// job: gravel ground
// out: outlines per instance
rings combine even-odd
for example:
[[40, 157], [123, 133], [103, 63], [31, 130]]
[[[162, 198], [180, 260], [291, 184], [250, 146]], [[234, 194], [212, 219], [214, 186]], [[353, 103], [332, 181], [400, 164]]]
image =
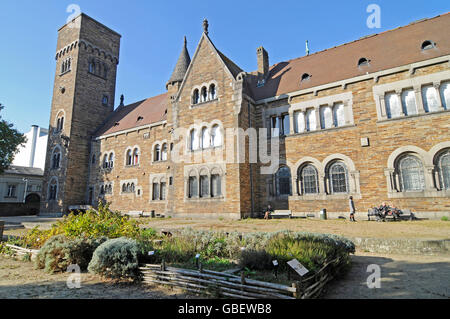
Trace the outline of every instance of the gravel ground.
[[14, 298], [29, 299], [148, 299], [191, 299], [196, 297], [188, 295], [180, 290], [172, 290], [168, 288], [160, 287], [152, 287], [129, 283], [117, 283], [111, 280], [102, 279], [101, 277], [87, 273], [81, 273], [81, 288], [68, 289], [67, 283], [70, 273], [62, 273], [50, 275], [41, 270], [36, 270], [31, 262], [25, 262], [6, 257], [0, 256], [0, 299]]
[[[408, 299], [412, 298], [416, 299], [450, 299], [450, 256], [445, 256], [385, 255], [357, 252], [352, 258], [352, 268], [344, 277], [332, 282], [329, 286], [323, 298], [328, 299]], [[367, 267], [373, 264], [379, 265], [381, 270], [381, 287], [378, 289], [369, 289], [367, 285], [367, 279], [374, 271], [367, 272]]]

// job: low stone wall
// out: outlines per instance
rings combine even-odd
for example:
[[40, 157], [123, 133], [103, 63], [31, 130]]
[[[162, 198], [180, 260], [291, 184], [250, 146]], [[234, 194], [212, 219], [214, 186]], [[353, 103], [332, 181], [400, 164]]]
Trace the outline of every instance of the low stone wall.
[[368, 238], [349, 238], [355, 245], [358, 250], [376, 253], [399, 254], [429, 255], [435, 255], [450, 254], [450, 240], [431, 240], [409, 239], [390, 239]]
[[[420, 219], [439, 220], [445, 216], [450, 218], [450, 212], [414, 212], [413, 213], [416, 217]], [[344, 218], [349, 219], [350, 213], [348, 212], [327, 212], [327, 219], [337, 219], [341, 216], [346, 217]], [[308, 213], [302, 212], [293, 212], [292, 215], [294, 217], [305, 217], [308, 215], [313, 215], [317, 218], [320, 218], [320, 212], [312, 212]], [[355, 218], [361, 220], [368, 220], [367, 210], [365, 211], [360, 211], [355, 214]], [[371, 220], [375, 220], [375, 216], [371, 216]], [[410, 214], [405, 214], [408, 215]]]
[[37, 215], [39, 212], [39, 203], [0, 203], [0, 216], [6, 217], [7, 216], [18, 216]]

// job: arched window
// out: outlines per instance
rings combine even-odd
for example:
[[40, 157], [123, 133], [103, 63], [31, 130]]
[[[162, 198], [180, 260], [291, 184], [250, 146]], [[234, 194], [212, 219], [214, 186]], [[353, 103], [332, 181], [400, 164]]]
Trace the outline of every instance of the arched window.
[[276, 194], [279, 195], [290, 195], [291, 193], [291, 176], [290, 169], [286, 166], [284, 166], [280, 168], [279, 169], [275, 175], [276, 185]]
[[348, 178], [347, 169], [344, 163], [337, 161], [339, 162], [334, 162], [329, 168], [328, 175], [329, 173], [330, 189], [332, 194], [339, 193], [348, 193]]
[[210, 136], [208, 128], [204, 127], [203, 129], [202, 127], [202, 135], [201, 144], [202, 149], [205, 149], [210, 147], [211, 145], [211, 136]]
[[133, 183], [131, 183], [130, 188], [130, 192], [133, 193], [135, 192], [135, 184]]
[[132, 164], [132, 150], [130, 149], [131, 150], [127, 150], [126, 157], [126, 164], [127, 166], [131, 166]]
[[196, 129], [192, 129], [190, 132], [190, 149], [193, 150], [198, 150], [199, 148], [199, 140], [198, 133]]
[[55, 200], [57, 199], [58, 185], [56, 178], [53, 178], [50, 182], [49, 186], [48, 199], [49, 200]]
[[197, 177], [195, 176], [190, 176], [188, 181], [189, 193], [189, 198], [198, 197], [198, 184]]
[[305, 114], [304, 112], [296, 111], [298, 112], [294, 112], [294, 128], [296, 133], [300, 133], [304, 132], [306, 128], [306, 123]]
[[193, 104], [198, 104], [199, 102], [199, 96], [200, 98], [199, 90], [197, 89], [195, 89], [193, 94], [192, 101]]
[[403, 91], [401, 96], [403, 111], [407, 116], [417, 114], [417, 110], [415, 93], [413, 89], [408, 89]]
[[125, 193], [127, 192], [127, 185], [125, 182], [122, 186], [122, 192]]
[[371, 61], [366, 58], [362, 58], [360, 59], [359, 59], [358, 63], [358, 67], [360, 67], [369, 66], [369, 62]]
[[401, 158], [398, 162], [398, 170], [400, 178], [401, 187], [402, 191], [422, 191], [425, 187], [423, 166], [420, 160], [416, 156], [408, 155]]
[[167, 143], [165, 143], [162, 145], [161, 154], [161, 159], [162, 161], [166, 161], [167, 159]]
[[161, 155], [160, 152], [160, 146], [158, 143], [156, 146], [155, 144], [154, 153], [154, 161], [159, 161], [161, 160], [160, 155]]
[[212, 174], [211, 177], [211, 196], [214, 197], [218, 197], [222, 195], [221, 188], [221, 176], [218, 174]]
[[62, 131], [64, 126], [64, 113], [62, 112], [60, 112], [57, 117], [57, 120], [56, 127], [55, 131], [58, 132]]
[[211, 84], [209, 88], [209, 99], [212, 100], [216, 99], [216, 88], [214, 84]]
[[440, 85], [440, 93], [443, 105], [446, 110], [449, 110], [450, 108], [450, 82], [446, 82]]
[[200, 178], [200, 197], [209, 197], [209, 178], [207, 174], [205, 173], [201, 173]]
[[135, 166], [139, 164], [139, 149], [137, 148], [136, 147], [133, 151], [133, 160], [132, 165], [136, 165]]
[[104, 169], [108, 168], [108, 154], [104, 154], [103, 161], [103, 168], [106, 168]]
[[220, 147], [222, 144], [222, 134], [218, 124], [217, 126], [217, 124], [213, 126], [211, 130], [211, 145], [214, 147]]
[[51, 167], [54, 169], [56, 169], [60, 168], [61, 151], [60, 151], [59, 147], [56, 147], [53, 152], [52, 157], [52, 163]]
[[439, 157], [438, 164], [438, 170], [441, 183], [442, 187], [442, 189], [449, 190], [450, 188], [450, 150], [446, 150], [446, 151], [442, 153]]
[[424, 86], [422, 89], [422, 95], [424, 108], [426, 112], [434, 112], [439, 111], [439, 98], [438, 93], [436, 89], [433, 85], [427, 85], [429, 86]]
[[114, 166], [114, 153], [111, 153], [109, 156], [109, 168], [113, 168]]
[[105, 194], [105, 186], [103, 185], [101, 185], [100, 190], [100, 194]]
[[310, 80], [311, 76], [310, 74], [306, 73], [304, 73], [301, 78], [301, 82], [302, 82]]
[[329, 106], [324, 106], [320, 108], [321, 122], [321, 128], [324, 129], [328, 129], [332, 127], [333, 125], [333, 115], [332, 108]]
[[298, 176], [299, 184], [300, 182], [299, 187], [301, 191], [301, 194], [314, 194], [318, 193], [318, 176], [317, 171], [313, 165], [309, 164], [307, 164], [299, 169]]
[[152, 184], [152, 200], [159, 200], [160, 198], [160, 185], [158, 181], [156, 180], [154, 180]]
[[92, 60], [89, 64], [89, 72], [95, 74], [95, 68], [96, 66], [94, 62]]
[[206, 102], [208, 100], [208, 96], [207, 89], [206, 87], [202, 87], [201, 92], [201, 102]]
[[385, 95], [385, 101], [387, 117], [390, 118], [396, 118], [402, 116], [403, 114], [402, 108], [399, 99], [398, 95], [394, 92]]

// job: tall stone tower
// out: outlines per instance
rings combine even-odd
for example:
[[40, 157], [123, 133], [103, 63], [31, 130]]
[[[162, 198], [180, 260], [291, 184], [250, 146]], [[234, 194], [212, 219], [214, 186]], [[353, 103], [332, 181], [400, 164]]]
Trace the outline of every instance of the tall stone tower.
[[92, 135], [114, 110], [114, 103], [117, 66], [119, 62], [120, 35], [112, 30], [84, 14], [80, 15], [59, 29], [56, 56], [56, 69], [51, 110], [45, 172], [41, 204], [41, 214], [60, 214], [66, 212], [69, 206], [90, 204], [91, 199], [88, 187], [88, 170], [90, 158], [90, 143]]

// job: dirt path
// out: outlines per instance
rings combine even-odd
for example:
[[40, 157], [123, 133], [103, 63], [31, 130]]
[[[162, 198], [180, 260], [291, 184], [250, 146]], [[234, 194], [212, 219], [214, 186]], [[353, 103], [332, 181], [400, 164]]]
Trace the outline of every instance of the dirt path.
[[[352, 257], [352, 268], [346, 276], [330, 284], [323, 298], [330, 299], [394, 299], [398, 298], [405, 299], [413, 298], [422, 299], [450, 299], [450, 256], [415, 256], [393, 255], [385, 255], [365, 253], [358, 253]], [[369, 289], [367, 285], [367, 279], [373, 272], [367, 272], [367, 267], [372, 264], [379, 265], [381, 270], [381, 288], [377, 289]]]
[[67, 280], [70, 274], [66, 273], [50, 275], [41, 270], [35, 270], [32, 263], [28, 262], [24, 262], [0, 256], [0, 299], [12, 298], [31, 299], [121, 299], [188, 299], [197, 298], [188, 295], [179, 290], [175, 290], [159, 287], [151, 287], [126, 283], [117, 284], [110, 280], [106, 280], [94, 275], [86, 273], [81, 273], [81, 288], [77, 289], [69, 289], [67, 285]]

